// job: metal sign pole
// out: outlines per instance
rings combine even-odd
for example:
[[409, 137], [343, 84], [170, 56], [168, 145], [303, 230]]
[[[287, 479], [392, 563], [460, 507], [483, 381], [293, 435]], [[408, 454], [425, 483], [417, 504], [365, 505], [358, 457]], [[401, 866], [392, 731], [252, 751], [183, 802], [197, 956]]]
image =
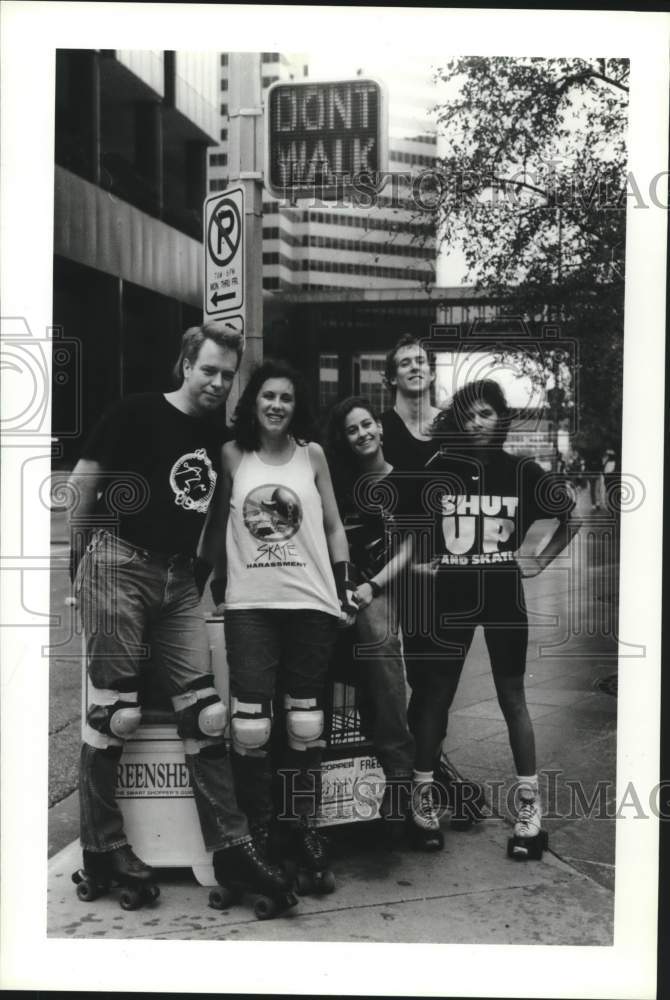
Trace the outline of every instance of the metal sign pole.
[[245, 196], [244, 228], [245, 319], [245, 350], [240, 369], [228, 401], [228, 414], [232, 414], [240, 394], [248, 381], [251, 370], [263, 359], [262, 257], [262, 208], [264, 137], [261, 80], [260, 53], [229, 53], [229, 171], [230, 184], [243, 187]]

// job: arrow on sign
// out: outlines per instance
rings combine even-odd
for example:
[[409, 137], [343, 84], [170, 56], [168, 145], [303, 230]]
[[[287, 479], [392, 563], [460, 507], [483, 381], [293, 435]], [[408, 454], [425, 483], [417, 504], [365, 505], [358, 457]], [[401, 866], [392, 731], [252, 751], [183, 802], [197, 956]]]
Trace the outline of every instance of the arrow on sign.
[[217, 293], [213, 294], [210, 301], [215, 307], [221, 302], [235, 297], [236, 293], [234, 291], [229, 293], [221, 294]]

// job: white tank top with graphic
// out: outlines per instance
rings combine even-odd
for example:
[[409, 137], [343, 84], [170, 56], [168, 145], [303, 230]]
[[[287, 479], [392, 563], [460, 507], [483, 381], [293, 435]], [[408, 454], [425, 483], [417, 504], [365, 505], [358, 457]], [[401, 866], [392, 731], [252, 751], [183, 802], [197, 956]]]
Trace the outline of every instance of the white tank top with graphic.
[[339, 617], [340, 611], [324, 530], [322, 501], [316, 485], [307, 446], [296, 445], [292, 458], [284, 465], [269, 465], [262, 461], [256, 452], [245, 452], [234, 475], [226, 539], [228, 574], [225, 604], [228, 609], [310, 609], [322, 611]]

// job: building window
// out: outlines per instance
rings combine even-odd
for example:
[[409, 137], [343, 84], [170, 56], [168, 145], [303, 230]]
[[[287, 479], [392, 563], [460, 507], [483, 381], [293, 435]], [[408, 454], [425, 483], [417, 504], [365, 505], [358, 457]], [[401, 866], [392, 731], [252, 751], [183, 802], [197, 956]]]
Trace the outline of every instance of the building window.
[[225, 178], [219, 178], [210, 180], [209, 185], [210, 192], [216, 192], [225, 190], [227, 187], [229, 182], [227, 177]]
[[228, 105], [226, 104], [221, 104], [220, 108], [220, 112], [222, 116], [228, 116]]
[[228, 89], [228, 79], [226, 78], [222, 78], [220, 82], [220, 87], [221, 91], [227, 91]]
[[339, 358], [337, 354], [319, 354], [319, 410], [322, 412], [328, 409], [337, 401], [339, 394]]
[[271, 52], [264, 52], [261, 56], [262, 63], [266, 63], [279, 61], [279, 53]]
[[227, 141], [228, 137], [228, 130], [226, 129], [222, 129], [220, 135], [221, 141]]
[[275, 290], [279, 289], [280, 285], [279, 278], [275, 277], [263, 277], [262, 281], [262, 285], [264, 289], [271, 290]]
[[222, 53], [220, 59], [220, 63], [221, 67], [227, 67], [229, 63], [229, 57], [227, 53]]
[[355, 363], [354, 371], [355, 379], [358, 383], [354, 388], [355, 393], [369, 399], [372, 407], [381, 413], [392, 405], [391, 393], [386, 387], [383, 381], [385, 354], [379, 354], [361, 354]]
[[225, 153], [216, 153], [210, 155], [210, 166], [223, 166], [228, 164], [228, 155]]
[[262, 85], [263, 89], [268, 88], [271, 84], [279, 79], [279, 77], [275, 75], [271, 76], [262, 76]]

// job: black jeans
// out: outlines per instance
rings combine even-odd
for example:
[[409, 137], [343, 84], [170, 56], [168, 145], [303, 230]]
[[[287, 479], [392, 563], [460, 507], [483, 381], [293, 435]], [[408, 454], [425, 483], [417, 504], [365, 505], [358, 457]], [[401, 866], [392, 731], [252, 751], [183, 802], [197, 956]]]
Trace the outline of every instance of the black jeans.
[[[271, 713], [277, 690], [284, 696], [323, 710], [326, 679], [336, 632], [336, 617], [320, 611], [310, 610], [229, 610], [224, 615], [231, 697], [245, 704], [261, 705], [264, 712]], [[233, 763], [239, 804], [251, 822], [269, 822], [278, 806], [279, 817], [315, 816], [319, 806], [322, 751], [324, 743], [299, 750], [289, 746], [282, 739], [281, 760], [280, 803], [273, 802], [273, 762], [269, 744], [252, 754], [233, 753]]]

